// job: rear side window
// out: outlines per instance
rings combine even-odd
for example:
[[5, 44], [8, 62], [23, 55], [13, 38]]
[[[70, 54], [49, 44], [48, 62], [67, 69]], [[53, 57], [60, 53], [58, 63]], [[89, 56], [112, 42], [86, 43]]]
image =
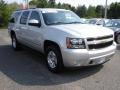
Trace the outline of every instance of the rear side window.
[[12, 17], [9, 22], [11, 23], [15, 23], [15, 19], [16, 18]]
[[22, 12], [17, 12], [13, 14], [10, 20], [10, 23], [16, 23], [18, 20], [21, 13]]
[[14, 18], [15, 18], [15, 22], [17, 22], [21, 13], [22, 12], [16, 12]]
[[26, 24], [27, 22], [28, 17], [30, 12], [28, 11], [24, 11], [22, 14], [20, 21], [20, 24]]

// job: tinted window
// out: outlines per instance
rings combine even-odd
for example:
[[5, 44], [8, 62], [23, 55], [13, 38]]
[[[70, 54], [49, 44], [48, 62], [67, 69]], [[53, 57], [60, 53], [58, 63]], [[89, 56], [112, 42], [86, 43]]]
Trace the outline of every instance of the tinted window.
[[70, 11], [60, 11], [54, 10], [56, 11], [52, 10], [54, 11], [44, 11], [42, 12], [44, 20], [47, 25], [60, 24], [70, 24], [77, 23], [81, 23], [81, 19], [74, 13]]
[[36, 19], [34, 20], [39, 20], [40, 22], [40, 16], [38, 12], [34, 11], [32, 11], [31, 15], [29, 20]]
[[120, 21], [116, 21], [112, 20], [108, 22], [108, 24], [107, 22], [105, 26], [108, 27], [113, 27], [120, 28]]
[[120, 22], [116, 22], [118, 21], [114, 22], [113, 27], [120, 28]]
[[15, 18], [13, 16], [10, 20], [10, 23], [15, 23]]
[[26, 24], [27, 22], [28, 17], [29, 13], [29, 11], [24, 11], [22, 15], [20, 20], [20, 24]]
[[22, 12], [15, 12], [17, 13], [13, 14], [10, 20], [11, 23], [16, 23], [18, 20], [21, 13]]
[[14, 18], [15, 16], [15, 22], [17, 22], [21, 13], [22, 12], [16, 12]]

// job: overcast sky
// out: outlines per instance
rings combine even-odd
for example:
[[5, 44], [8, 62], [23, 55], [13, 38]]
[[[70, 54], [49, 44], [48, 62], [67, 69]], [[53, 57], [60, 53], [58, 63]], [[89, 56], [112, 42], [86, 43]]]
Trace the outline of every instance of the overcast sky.
[[[59, 2], [64, 3], [68, 3], [74, 6], [83, 5], [89, 6], [90, 5], [96, 6], [97, 5], [105, 5], [105, 0], [56, 0], [57, 4]], [[9, 3], [14, 2], [22, 3], [24, 0], [3, 0]], [[120, 0], [108, 0], [108, 4], [111, 4], [113, 2], [120, 2]]]

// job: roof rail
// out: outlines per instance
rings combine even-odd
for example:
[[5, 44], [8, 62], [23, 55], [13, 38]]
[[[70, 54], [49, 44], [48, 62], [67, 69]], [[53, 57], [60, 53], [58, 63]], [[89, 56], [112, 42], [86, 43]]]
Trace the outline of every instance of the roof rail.
[[17, 9], [16, 11], [24, 10], [33, 9], [37, 9], [35, 8], [29, 8], [27, 9]]

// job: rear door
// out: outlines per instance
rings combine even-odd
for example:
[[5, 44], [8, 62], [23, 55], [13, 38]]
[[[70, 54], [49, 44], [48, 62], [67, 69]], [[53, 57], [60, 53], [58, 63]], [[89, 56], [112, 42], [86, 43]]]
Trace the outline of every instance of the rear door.
[[20, 19], [19, 24], [19, 35], [21, 42], [25, 43], [26, 44], [30, 43], [29, 42], [27, 34], [28, 26], [27, 21], [30, 14], [30, 11], [23, 11], [23, 12]]

